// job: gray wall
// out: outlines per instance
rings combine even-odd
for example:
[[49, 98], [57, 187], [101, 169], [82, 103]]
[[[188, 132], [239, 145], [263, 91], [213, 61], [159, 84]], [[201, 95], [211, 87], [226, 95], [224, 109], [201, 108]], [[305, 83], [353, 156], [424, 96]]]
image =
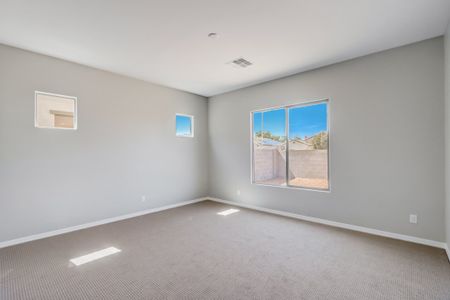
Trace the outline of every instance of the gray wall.
[[[191, 94], [17, 49], [0, 45], [0, 242], [16, 238], [142, 210], [206, 196], [207, 188], [207, 99]], [[64, 94], [78, 97], [78, 130], [74, 131], [34, 128], [34, 90]], [[175, 112], [195, 115], [195, 138], [175, 138]], [[149, 199], [145, 202], [140, 201], [143, 194]]]
[[[263, 84], [212, 97], [209, 103], [209, 121], [210, 173], [209, 196], [275, 209], [439, 241], [444, 241], [444, 126], [444, 52], [443, 37], [433, 39], [360, 58]], [[250, 111], [269, 107], [325, 98], [330, 98], [330, 177], [331, 193], [252, 185], [250, 181]], [[418, 214], [418, 225], [409, 224], [409, 213]]]
[[265, 148], [255, 149], [254, 161], [255, 161], [254, 179], [259, 182], [262, 181], [285, 177], [286, 173], [286, 158], [281, 155], [280, 151], [280, 147], [263, 147]]
[[292, 174], [293, 177], [308, 178], [321, 178], [326, 179], [328, 174], [327, 165], [327, 159], [328, 157], [327, 150], [295, 150], [289, 149], [289, 170]]
[[[321, 178], [326, 179], [328, 174], [327, 165], [327, 150], [295, 150], [289, 149], [289, 164], [290, 178], [300, 177], [303, 178]], [[255, 165], [254, 176], [255, 181], [259, 182], [276, 178], [286, 178], [286, 157], [282, 155], [283, 152], [280, 153], [280, 149], [273, 147], [266, 147], [259, 149], [255, 149], [254, 156]]]
[[[202, 97], [52, 58], [0, 45], [0, 242], [12, 239], [205, 196], [210, 196], [342, 222], [441, 241], [445, 240], [444, 191], [444, 56], [443, 38], [437, 38], [210, 98], [210, 104]], [[330, 97], [331, 122], [330, 153], [331, 193], [260, 186], [250, 184], [250, 141], [249, 114], [251, 110]], [[78, 131], [40, 129], [34, 128], [34, 90], [78, 96]], [[195, 115], [195, 139], [174, 137], [176, 112]], [[409, 213], [419, 214], [419, 225], [408, 224]], [[447, 192], [447, 221], [450, 215], [450, 196]], [[447, 222], [447, 241], [450, 241], [450, 222]], [[447, 154], [450, 158], [450, 138], [447, 138]], [[447, 160], [446, 169], [450, 179], [450, 166]], [[140, 201], [142, 194], [147, 196], [147, 202]], [[450, 115], [450, 104], [445, 112]], [[447, 40], [447, 58], [450, 47]]]
[[445, 102], [445, 138], [446, 144], [445, 151], [445, 161], [446, 183], [445, 181], [446, 189], [446, 242], [450, 248], [450, 22], [445, 37], [445, 63], [446, 68], [445, 75], [445, 87], [446, 91]]

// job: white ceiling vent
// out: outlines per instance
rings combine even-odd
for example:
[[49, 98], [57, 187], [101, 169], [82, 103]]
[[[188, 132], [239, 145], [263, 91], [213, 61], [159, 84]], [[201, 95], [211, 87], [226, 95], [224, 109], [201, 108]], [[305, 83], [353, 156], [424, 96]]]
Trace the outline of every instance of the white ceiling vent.
[[251, 66], [253, 63], [243, 58], [239, 58], [235, 59], [228, 64], [230, 64], [236, 67], [246, 68], [247, 67]]

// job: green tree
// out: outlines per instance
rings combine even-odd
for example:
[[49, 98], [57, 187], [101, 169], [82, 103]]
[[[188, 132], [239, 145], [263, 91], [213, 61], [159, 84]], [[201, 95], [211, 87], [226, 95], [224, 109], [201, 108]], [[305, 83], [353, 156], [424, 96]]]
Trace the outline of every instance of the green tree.
[[312, 140], [313, 148], [317, 150], [324, 150], [328, 149], [328, 134], [324, 132], [321, 132], [313, 137]]
[[257, 138], [261, 138], [270, 139], [275, 141], [282, 142], [286, 139], [285, 138], [284, 136], [280, 136], [272, 135], [272, 133], [268, 131], [259, 131], [255, 133], [255, 135]]

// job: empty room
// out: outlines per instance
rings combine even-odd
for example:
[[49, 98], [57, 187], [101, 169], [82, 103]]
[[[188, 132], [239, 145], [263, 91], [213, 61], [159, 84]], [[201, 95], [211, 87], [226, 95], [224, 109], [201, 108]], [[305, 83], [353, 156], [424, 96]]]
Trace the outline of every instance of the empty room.
[[191, 0], [130, 0], [0, 0], [0, 299], [211, 299], [450, 300], [450, 0]]

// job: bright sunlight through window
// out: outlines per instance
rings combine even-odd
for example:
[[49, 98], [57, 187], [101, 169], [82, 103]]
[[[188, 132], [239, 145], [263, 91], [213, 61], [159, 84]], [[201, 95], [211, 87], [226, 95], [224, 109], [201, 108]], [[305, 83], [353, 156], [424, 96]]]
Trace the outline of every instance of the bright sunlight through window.
[[237, 209], [227, 209], [229, 210], [225, 210], [217, 213], [219, 215], [221, 215], [226, 216], [240, 211]]
[[329, 190], [329, 135], [328, 112], [328, 100], [308, 103], [252, 112], [253, 137], [252, 152], [252, 183], [265, 185], [297, 187], [320, 190]]
[[86, 255], [71, 259], [70, 258], [70, 262], [71, 262], [77, 266], [82, 265], [89, 262], [100, 259], [107, 256], [120, 252], [121, 252], [121, 250], [114, 247], [110, 247], [94, 252], [90, 253]]
[[189, 115], [177, 114], [176, 115], [176, 136], [181, 137], [194, 137], [194, 117]]

